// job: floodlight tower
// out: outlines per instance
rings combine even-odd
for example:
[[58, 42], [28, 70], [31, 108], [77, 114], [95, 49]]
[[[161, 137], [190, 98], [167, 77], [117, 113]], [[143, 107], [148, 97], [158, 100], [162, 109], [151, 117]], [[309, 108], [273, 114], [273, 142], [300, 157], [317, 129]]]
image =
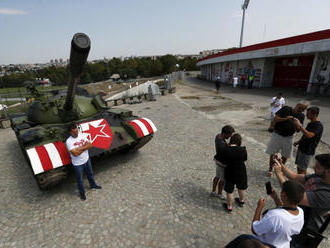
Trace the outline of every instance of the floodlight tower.
[[241, 29], [240, 42], [239, 47], [242, 47], [243, 34], [244, 26], [245, 15], [245, 11], [247, 8], [250, 0], [245, 0], [242, 6], [243, 13], [242, 22]]

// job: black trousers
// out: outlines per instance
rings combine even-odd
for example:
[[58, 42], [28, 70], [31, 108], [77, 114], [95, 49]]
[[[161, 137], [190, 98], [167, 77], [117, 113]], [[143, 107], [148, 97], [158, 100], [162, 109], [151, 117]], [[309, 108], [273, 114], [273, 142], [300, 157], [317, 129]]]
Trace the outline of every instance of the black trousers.
[[253, 80], [249, 80], [248, 83], [248, 88], [251, 89], [253, 84]]

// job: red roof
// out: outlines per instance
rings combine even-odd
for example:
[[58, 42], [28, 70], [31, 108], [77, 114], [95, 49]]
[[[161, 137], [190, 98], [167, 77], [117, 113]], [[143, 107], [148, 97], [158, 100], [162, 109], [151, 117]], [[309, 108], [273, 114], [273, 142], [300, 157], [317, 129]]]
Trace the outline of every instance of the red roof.
[[329, 39], [330, 37], [330, 29], [326, 29], [328, 30], [324, 30], [316, 32], [300, 35], [287, 38], [280, 39], [272, 41], [261, 43], [256, 44], [244, 47], [230, 50], [211, 55], [208, 56], [199, 60], [198, 61], [198, 62], [209, 59], [222, 56], [239, 53], [263, 49], [275, 47], [288, 45], [300, 43], [313, 41], [325, 39]]

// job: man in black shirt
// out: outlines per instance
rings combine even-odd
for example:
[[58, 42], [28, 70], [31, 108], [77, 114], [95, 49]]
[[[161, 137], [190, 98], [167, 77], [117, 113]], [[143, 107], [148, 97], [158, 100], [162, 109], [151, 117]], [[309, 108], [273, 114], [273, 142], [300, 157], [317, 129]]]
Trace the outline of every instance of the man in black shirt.
[[303, 134], [300, 140], [294, 143], [294, 146], [298, 145], [298, 149], [295, 163], [297, 164], [297, 174], [306, 174], [307, 169], [315, 153], [316, 148], [322, 136], [323, 130], [323, 126], [318, 117], [319, 113], [319, 107], [311, 107], [307, 109], [307, 117], [310, 121], [305, 129], [299, 120], [295, 120], [298, 128]]
[[287, 158], [291, 157], [292, 150], [293, 146], [293, 141], [294, 133], [299, 131], [297, 125], [299, 124], [294, 119], [298, 119], [300, 123], [303, 123], [305, 118], [304, 112], [307, 108], [307, 104], [303, 103], [299, 103], [294, 108], [287, 106], [282, 107], [278, 112], [277, 110], [274, 120], [275, 125], [274, 126], [274, 131], [272, 134], [271, 139], [267, 146], [266, 153], [270, 155], [269, 166], [269, 170], [268, 175], [271, 176], [272, 174], [272, 170], [274, 158], [275, 153], [281, 152], [283, 165], [287, 160]]
[[[222, 192], [224, 184], [224, 170], [225, 166], [224, 159], [221, 155], [226, 147], [227, 145], [226, 139], [230, 138], [235, 131], [233, 127], [229, 125], [227, 125], [222, 128], [221, 133], [216, 135], [215, 140], [215, 145], [216, 153], [214, 157], [215, 164], [216, 168], [216, 175], [213, 179], [213, 184], [212, 191], [210, 195], [212, 197], [219, 197], [223, 199]], [[218, 186], [218, 193], [216, 193], [216, 189]]]

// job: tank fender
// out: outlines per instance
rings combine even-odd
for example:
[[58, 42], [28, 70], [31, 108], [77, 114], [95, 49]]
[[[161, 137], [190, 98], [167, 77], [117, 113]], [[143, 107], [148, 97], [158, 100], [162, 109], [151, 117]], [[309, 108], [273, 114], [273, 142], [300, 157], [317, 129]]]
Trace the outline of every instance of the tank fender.
[[138, 119], [127, 121], [122, 122], [123, 125], [126, 129], [133, 137], [135, 139], [140, 139], [145, 136], [147, 136], [156, 132], [157, 130], [156, 126], [154, 124], [150, 119], [146, 118], [140, 118]]
[[26, 150], [27, 155], [30, 161], [31, 166], [34, 174], [35, 175], [54, 169], [59, 167], [68, 165], [71, 163], [71, 159], [65, 145], [61, 140], [56, 142], [50, 143], [39, 146], [33, 147]]

